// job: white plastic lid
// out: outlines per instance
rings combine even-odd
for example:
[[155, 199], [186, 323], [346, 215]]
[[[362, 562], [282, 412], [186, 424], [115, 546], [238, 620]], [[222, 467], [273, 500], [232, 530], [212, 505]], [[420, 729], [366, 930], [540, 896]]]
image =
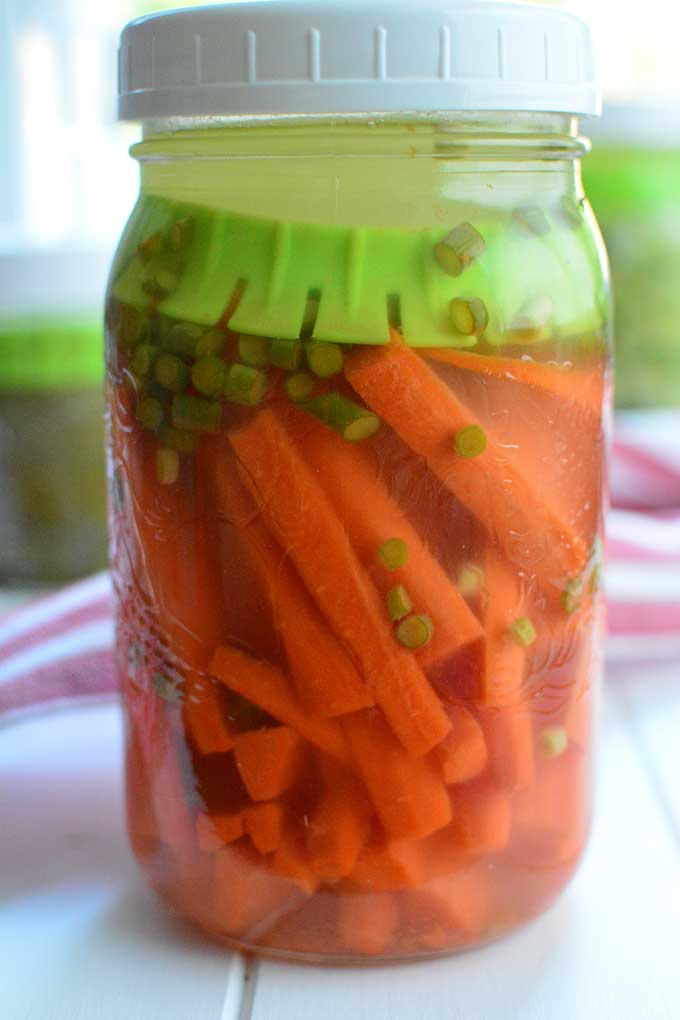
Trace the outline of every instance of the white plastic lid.
[[248, 0], [148, 16], [131, 22], [122, 33], [119, 55], [119, 116], [124, 120], [194, 116], [331, 114], [488, 110], [560, 112], [578, 115], [598, 115], [602, 104], [596, 78], [593, 40], [588, 25], [574, 13], [534, 3], [511, 0]]

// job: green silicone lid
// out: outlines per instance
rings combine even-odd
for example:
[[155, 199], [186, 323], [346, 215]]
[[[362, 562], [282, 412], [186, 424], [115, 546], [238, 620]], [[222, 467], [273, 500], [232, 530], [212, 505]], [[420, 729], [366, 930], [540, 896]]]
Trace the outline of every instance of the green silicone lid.
[[42, 318], [25, 317], [0, 323], [0, 388], [6, 391], [17, 390], [25, 391], [72, 390], [97, 387], [102, 384], [104, 367], [102, 322], [94, 318]]
[[528, 299], [551, 295], [555, 325], [563, 335], [576, 335], [601, 328], [600, 310], [592, 307], [591, 296], [599, 273], [597, 251], [589, 239], [585, 218], [579, 214], [579, 227], [569, 227], [560, 208], [553, 210], [548, 231], [540, 236], [519, 228], [510, 215], [480, 206], [461, 208], [460, 217], [474, 223], [484, 238], [486, 252], [457, 279], [444, 272], [435, 257], [435, 247], [457, 223], [453, 222], [437, 230], [362, 228], [273, 220], [148, 196], [142, 196], [122, 241], [114, 268], [112, 294], [120, 301], [142, 308], [149, 304], [142, 287], [145, 267], [137, 246], [150, 236], [167, 231], [172, 223], [189, 217], [194, 225], [176, 290], [158, 304], [162, 314], [208, 326], [220, 320], [235, 291], [243, 294], [229, 325], [237, 332], [291, 339], [299, 336], [310, 296], [317, 295], [319, 307], [314, 333], [317, 340], [362, 344], [387, 344], [389, 337], [388, 308], [397, 306], [406, 342], [415, 347], [473, 346], [477, 340], [455, 334], [450, 323], [451, 299], [473, 295], [484, 302], [490, 316], [485, 341], [501, 345], [505, 328], [520, 316]]

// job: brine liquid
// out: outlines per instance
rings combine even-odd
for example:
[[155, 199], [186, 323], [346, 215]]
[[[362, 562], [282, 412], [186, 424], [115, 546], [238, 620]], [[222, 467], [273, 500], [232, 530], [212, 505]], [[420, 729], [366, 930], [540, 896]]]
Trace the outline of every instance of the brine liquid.
[[[127, 794], [131, 844], [151, 882], [174, 907], [216, 936], [266, 951], [340, 960], [399, 958], [457, 950], [496, 937], [541, 912], [563, 888], [579, 861], [589, 829], [592, 714], [598, 674], [600, 537], [603, 447], [603, 362], [591, 346], [523, 348], [480, 353], [468, 363], [409, 349], [395, 330], [390, 346], [343, 350], [343, 374], [314, 381], [316, 396], [335, 392], [380, 418], [378, 431], [356, 444], [287, 397], [286, 372], [268, 364], [266, 390], [255, 406], [223, 400], [219, 423], [190, 432], [192, 443], [159, 463], [159, 451], [180, 445], [172, 421], [174, 393], [146, 387], [129, 367], [135, 346], [115, 340], [122, 310], [112, 301], [109, 319], [113, 563], [118, 606], [118, 664], [127, 713]], [[483, 430], [487, 449], [468, 459], [455, 451], [461, 413]], [[428, 640], [411, 648], [387, 608], [397, 587], [397, 616], [427, 618]], [[165, 415], [155, 430], [139, 422], [139, 402], [151, 393]], [[405, 564], [386, 564], [380, 550], [391, 539], [401, 539], [409, 552]], [[225, 367], [239, 360], [239, 338], [223, 326]], [[161, 348], [169, 327], [151, 310], [152, 343]]]

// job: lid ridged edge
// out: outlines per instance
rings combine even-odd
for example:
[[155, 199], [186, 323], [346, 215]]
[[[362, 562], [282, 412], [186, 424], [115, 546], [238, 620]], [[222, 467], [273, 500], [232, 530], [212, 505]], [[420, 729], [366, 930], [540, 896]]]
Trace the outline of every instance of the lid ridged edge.
[[559, 112], [593, 116], [601, 111], [601, 98], [596, 79], [593, 41], [587, 24], [572, 12], [525, 2], [492, 2], [488, 0], [431, 0], [416, 7], [408, 0], [394, 2], [338, 0], [324, 4], [263, 0], [153, 15], [130, 23], [122, 33], [119, 55], [119, 115], [124, 120], [185, 116], [273, 115], [490, 110]]

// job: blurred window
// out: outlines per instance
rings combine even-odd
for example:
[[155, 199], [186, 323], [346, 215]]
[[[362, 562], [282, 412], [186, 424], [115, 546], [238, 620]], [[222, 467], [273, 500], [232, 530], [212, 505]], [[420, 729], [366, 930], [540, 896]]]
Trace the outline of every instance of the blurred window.
[[133, 202], [136, 185], [136, 169], [127, 156], [128, 143], [136, 137], [136, 129], [115, 124], [115, 93], [117, 37], [122, 23], [134, 13], [132, 0], [97, 2], [90, 0], [2, 0], [0, 15], [0, 166], [3, 170], [0, 191], [0, 248], [2, 252], [67, 245], [108, 246], [113, 244]]

